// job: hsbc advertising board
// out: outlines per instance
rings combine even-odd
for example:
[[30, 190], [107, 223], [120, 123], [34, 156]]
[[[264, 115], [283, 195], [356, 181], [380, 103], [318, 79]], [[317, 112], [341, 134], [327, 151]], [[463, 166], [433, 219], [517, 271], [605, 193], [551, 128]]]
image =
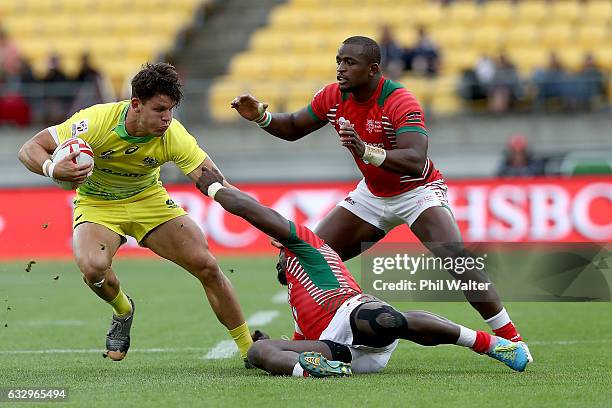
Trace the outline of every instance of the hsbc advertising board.
[[[474, 180], [449, 181], [449, 200], [465, 241], [474, 242], [612, 242], [612, 177], [549, 178]], [[0, 189], [0, 258], [7, 260], [37, 257], [58, 258], [71, 256], [72, 193], [51, 187], [36, 189]], [[273, 254], [277, 251], [270, 246], [268, 238], [242, 220], [224, 211], [220, 206], [201, 194], [191, 184], [166, 186], [175, 202], [183, 206], [206, 233], [212, 250], [215, 254], [232, 255]], [[312, 228], [341, 200], [355, 187], [356, 182], [326, 182], [322, 183], [303, 183], [243, 184], [238, 187], [287, 217]], [[415, 238], [405, 225], [390, 232], [384, 242], [414, 242]], [[119, 255], [136, 256], [150, 256], [150, 251], [140, 248], [131, 238], [119, 251]]]

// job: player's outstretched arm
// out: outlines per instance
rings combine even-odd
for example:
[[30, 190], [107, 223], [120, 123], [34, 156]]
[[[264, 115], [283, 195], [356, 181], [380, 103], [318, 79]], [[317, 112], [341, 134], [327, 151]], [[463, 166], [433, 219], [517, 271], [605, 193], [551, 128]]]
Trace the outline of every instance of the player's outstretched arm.
[[[235, 109], [244, 118], [250, 121], [255, 121], [267, 132], [278, 138], [288, 141], [295, 141], [324, 126], [327, 123], [314, 118], [308, 112], [307, 107], [293, 113], [277, 113], [271, 114], [266, 111], [268, 104], [260, 102], [250, 95], [247, 94], [236, 97], [231, 103], [231, 107]], [[269, 119], [267, 115], [270, 115]]]
[[[41, 131], [25, 143], [21, 148], [18, 154], [18, 158], [28, 170], [40, 175], [45, 175], [43, 172], [43, 165], [53, 152], [57, 146], [57, 144], [47, 128]], [[69, 154], [54, 166], [53, 171], [53, 178], [58, 180], [69, 181], [78, 184], [82, 183], [87, 177], [94, 164], [88, 164], [76, 165], [71, 161], [80, 154], [77, 151]]]
[[269, 236], [281, 241], [288, 239], [290, 236], [290, 225], [288, 220], [274, 210], [259, 203], [257, 200], [235, 188], [225, 188], [223, 177], [215, 167], [211, 169], [203, 167], [199, 178], [196, 183], [197, 188], [204, 194], [212, 198], [216, 201], [227, 211], [244, 219], [255, 227]]
[[201, 163], [199, 167], [187, 175], [194, 183], [197, 183], [200, 178], [203, 169], [213, 170], [220, 174], [223, 181], [222, 183], [225, 187], [236, 188], [227, 182], [227, 181], [219, 169], [208, 155], [205, 160]]

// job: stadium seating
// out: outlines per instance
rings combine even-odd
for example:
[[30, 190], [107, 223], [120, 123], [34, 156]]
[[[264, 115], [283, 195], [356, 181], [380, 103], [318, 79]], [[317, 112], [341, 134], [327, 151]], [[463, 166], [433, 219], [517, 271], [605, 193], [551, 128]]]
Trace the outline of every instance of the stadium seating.
[[110, 80], [117, 92], [122, 88], [125, 82], [144, 62], [156, 60], [158, 55], [171, 48], [180, 29], [191, 22], [198, 7], [210, 0], [106, 0], [102, 1], [84, 0], [0, 0], [0, 26], [5, 27], [24, 54], [31, 62], [36, 74], [41, 75], [45, 72], [50, 53], [58, 53], [62, 59], [62, 66], [68, 74], [75, 74], [78, 69], [80, 56], [85, 51], [89, 51], [93, 62]]
[[[569, 69], [576, 70], [581, 66], [585, 52], [592, 52], [602, 68], [609, 72], [612, 68], [612, 3], [608, 0], [565, 0], [555, 1], [535, 0], [515, 2], [508, 0], [489, 0], [480, 5], [471, 0], [457, 0], [445, 7], [439, 1], [427, 0], [290, 0], [271, 11], [268, 25], [255, 32], [246, 51], [235, 56], [226, 75], [218, 79], [211, 89], [210, 101], [212, 116], [219, 120], [235, 120], [237, 116], [226, 112], [229, 101], [239, 93], [257, 89], [257, 97], [265, 101], [264, 95], [270, 95], [270, 101], [279, 109], [292, 111], [305, 106], [320, 86], [335, 79], [334, 58], [337, 47], [344, 38], [358, 34], [378, 38], [381, 26], [388, 25], [394, 30], [396, 39], [404, 46], [409, 47], [416, 39], [416, 25], [424, 25], [441, 48], [442, 70], [438, 77], [430, 79], [416, 78], [407, 74], [401, 81], [427, 106], [436, 113], [451, 113], [460, 110], [462, 105], [455, 91], [462, 70], [474, 66], [478, 58], [483, 55], [494, 57], [502, 51], [507, 52], [523, 77], [531, 75], [534, 69], [546, 65], [550, 51], [556, 51], [563, 62]], [[228, 90], [236, 90], [234, 96]]]

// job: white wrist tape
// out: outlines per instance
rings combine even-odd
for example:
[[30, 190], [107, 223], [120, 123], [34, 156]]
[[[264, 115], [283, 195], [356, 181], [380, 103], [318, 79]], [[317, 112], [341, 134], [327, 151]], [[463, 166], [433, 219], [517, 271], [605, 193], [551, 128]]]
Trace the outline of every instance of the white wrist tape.
[[48, 168], [48, 175], [50, 178], [54, 178], [54, 169], [56, 165], [56, 163], [51, 163]]
[[52, 160], [48, 159], [43, 163], [42, 168], [42, 172], [45, 176], [50, 177], [48, 171], [48, 167], [52, 164], [53, 164]]
[[386, 150], [382, 148], [368, 145], [366, 145], [364, 154], [362, 157], [363, 160], [376, 167], [378, 167], [383, 163], [386, 158]]
[[210, 198], [214, 200], [216, 195], [218, 191], [226, 187], [219, 182], [215, 182], [208, 187], [207, 194]]

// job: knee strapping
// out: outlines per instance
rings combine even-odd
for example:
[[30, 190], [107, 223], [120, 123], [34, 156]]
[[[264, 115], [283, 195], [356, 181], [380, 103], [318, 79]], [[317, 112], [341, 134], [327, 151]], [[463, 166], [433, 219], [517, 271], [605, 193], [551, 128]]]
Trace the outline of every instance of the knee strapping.
[[407, 321], [403, 314], [399, 312], [389, 305], [384, 305], [375, 309], [369, 309], [363, 308], [358, 311], [357, 316], [358, 319], [367, 321], [374, 332], [375, 333], [387, 337], [400, 338], [401, 332], [407, 328]]

